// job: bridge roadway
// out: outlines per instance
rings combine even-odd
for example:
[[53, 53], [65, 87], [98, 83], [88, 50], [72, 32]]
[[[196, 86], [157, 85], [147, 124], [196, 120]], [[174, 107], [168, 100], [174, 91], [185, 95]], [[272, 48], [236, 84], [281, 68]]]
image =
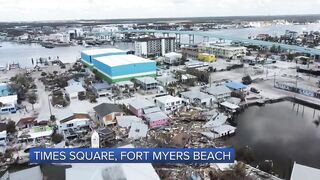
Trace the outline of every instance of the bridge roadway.
[[218, 35], [213, 33], [214, 32], [209, 32], [189, 31], [180, 31], [160, 30], [121, 30], [123, 31], [119, 31], [119, 33], [158, 33], [167, 34], [184, 35], [188, 35], [189, 37], [189, 42], [191, 37], [191, 43], [194, 39], [194, 36], [199, 36], [211, 38], [221, 39], [226, 40], [230, 40], [238, 42], [243, 42], [241, 43], [247, 44], [261, 46], [270, 48], [274, 45], [279, 46], [283, 49], [284, 49], [297, 52], [307, 53], [311, 55], [320, 55], [320, 49], [310, 48], [303, 47], [295, 45], [291, 45], [280, 43], [264, 41], [259, 40], [249, 39], [231, 36]]

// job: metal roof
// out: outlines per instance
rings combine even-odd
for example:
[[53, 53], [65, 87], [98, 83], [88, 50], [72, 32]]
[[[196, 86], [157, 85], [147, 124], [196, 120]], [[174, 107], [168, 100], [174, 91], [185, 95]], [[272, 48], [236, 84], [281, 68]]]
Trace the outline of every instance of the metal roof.
[[231, 82], [229, 82], [224, 85], [227, 86], [229, 88], [237, 90], [244, 89], [247, 87], [247, 86], [242, 83], [233, 81]]
[[215, 95], [219, 95], [229, 93], [231, 93], [231, 90], [225, 86], [223, 85], [219, 85], [221, 86], [213, 86], [206, 89], [206, 91], [210, 94]]
[[119, 49], [113, 48], [105, 48], [103, 49], [93, 49], [82, 51], [82, 53], [89, 55], [98, 55], [110, 53], [121, 53], [121, 52], [125, 53], [125, 51]]
[[104, 56], [96, 58], [94, 59], [96, 60], [111, 67], [127, 65], [131, 64], [148, 63], [155, 63], [155, 61], [154, 61], [140, 57], [133, 55], [119, 55], [115, 56]]
[[150, 107], [154, 107], [155, 105], [155, 104], [143, 98], [138, 98], [140, 99], [135, 99], [128, 103], [130, 105], [136, 109], [138, 109]]

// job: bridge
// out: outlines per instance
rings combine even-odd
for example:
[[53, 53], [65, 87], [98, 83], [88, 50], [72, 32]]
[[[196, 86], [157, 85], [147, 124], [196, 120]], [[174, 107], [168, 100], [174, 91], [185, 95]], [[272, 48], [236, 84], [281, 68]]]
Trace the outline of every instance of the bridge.
[[302, 47], [302, 46], [284, 44], [282, 43], [264, 41], [244, 38], [232, 36], [227, 36], [214, 34], [213, 32], [189, 31], [182, 31], [160, 30], [121, 30], [123, 31], [119, 31], [119, 33], [146, 33], [155, 34], [155, 33], [159, 34], [163, 34], [169, 36], [169, 34], [175, 34], [177, 41], [180, 42], [181, 36], [182, 35], [188, 35], [189, 37], [189, 44], [194, 44], [194, 36], [201, 36], [205, 38], [206, 39], [213, 38], [225, 40], [229, 40], [244, 43], [244, 44], [260, 46], [269, 48], [273, 46], [273, 45], [278, 46], [279, 46], [283, 49], [296, 52], [307, 53], [311, 55], [320, 55], [320, 49]]

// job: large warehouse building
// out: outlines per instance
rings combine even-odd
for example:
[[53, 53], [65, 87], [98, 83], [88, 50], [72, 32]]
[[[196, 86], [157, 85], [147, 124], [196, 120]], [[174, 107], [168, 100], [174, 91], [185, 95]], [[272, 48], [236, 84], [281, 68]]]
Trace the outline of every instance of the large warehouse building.
[[126, 52], [119, 49], [111, 48], [107, 48], [105, 49], [98, 49], [86, 50], [81, 52], [81, 60], [85, 63], [90, 66], [93, 66], [93, 59], [97, 57], [107, 56], [118, 55], [124, 55], [128, 54]]
[[156, 77], [156, 62], [154, 61], [143, 58], [133, 55], [129, 55], [124, 51], [116, 49], [98, 49], [96, 50], [83, 51], [81, 54], [81, 60], [85, 63], [98, 71], [102, 76], [106, 80], [111, 83], [129, 80], [133, 79], [137, 77], [149, 76]]

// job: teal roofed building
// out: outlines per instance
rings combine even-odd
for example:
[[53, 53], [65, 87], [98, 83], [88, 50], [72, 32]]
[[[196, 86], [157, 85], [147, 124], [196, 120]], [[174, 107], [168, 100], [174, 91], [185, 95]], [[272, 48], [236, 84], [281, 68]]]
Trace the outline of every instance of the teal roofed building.
[[156, 62], [152, 60], [147, 59], [133, 55], [129, 55], [124, 51], [116, 49], [110, 48], [112, 49], [105, 49], [85, 51], [81, 52], [81, 61], [88, 65], [93, 69], [96, 69], [102, 77], [102, 78], [110, 83], [113, 83], [123, 81], [131, 80], [137, 77], [142, 77], [147, 76], [156, 77]]

